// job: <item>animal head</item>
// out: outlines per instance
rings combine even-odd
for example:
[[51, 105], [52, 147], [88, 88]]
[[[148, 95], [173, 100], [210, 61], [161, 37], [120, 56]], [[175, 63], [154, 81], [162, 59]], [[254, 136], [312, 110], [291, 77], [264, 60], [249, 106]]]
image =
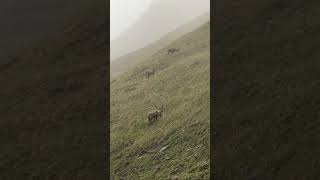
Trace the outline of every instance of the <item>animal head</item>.
[[162, 112], [161, 110], [156, 110], [157, 113], [161, 118]]
[[161, 108], [162, 109], [158, 109], [157, 107], [157, 111], [160, 117], [161, 117], [163, 110], [163, 104]]

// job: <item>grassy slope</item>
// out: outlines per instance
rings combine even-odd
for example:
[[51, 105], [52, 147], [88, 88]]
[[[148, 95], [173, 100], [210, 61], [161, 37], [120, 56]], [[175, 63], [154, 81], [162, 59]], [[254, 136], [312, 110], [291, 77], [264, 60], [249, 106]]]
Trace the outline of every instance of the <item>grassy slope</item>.
[[86, 12], [72, 21], [71, 25], [66, 27], [62, 31], [52, 35], [45, 40], [18, 54], [12, 59], [10, 64], [1, 64], [0, 69], [0, 82], [1, 86], [0, 93], [0, 112], [1, 116], [0, 125], [0, 139], [1, 143], [0, 154], [0, 179], [101, 179], [106, 178], [106, 161], [105, 157], [106, 129], [102, 126], [106, 120], [105, 100], [107, 95], [105, 86], [103, 82], [107, 82], [105, 57], [107, 45], [106, 20], [105, 14], [104, 1], [93, 1], [92, 6], [87, 6]]
[[133, 67], [147, 58], [161, 49], [167, 46], [174, 41], [179, 38], [188, 33], [193, 31], [201, 26], [201, 25], [209, 20], [209, 13], [206, 13], [196, 18], [190, 22], [183, 25], [178, 28], [174, 31], [173, 31], [162, 37], [157, 41], [145, 47], [138, 50], [122, 56], [112, 61], [111, 62], [110, 74], [111, 78], [117, 77], [119, 75], [124, 72]]
[[214, 44], [215, 64], [213, 72], [216, 76], [214, 84], [214, 116], [215, 148], [214, 171], [216, 179], [319, 179], [320, 125], [319, 120], [320, 98], [319, 94], [320, 86], [319, 76], [320, 56], [318, 49], [320, 21], [319, 1], [287, 1], [262, 1], [246, 0], [240, 5], [230, 0], [216, 8], [215, 13]]
[[[159, 51], [145, 61], [121, 76], [111, 83], [111, 154], [112, 172], [115, 177], [123, 176], [129, 179], [173, 179], [177, 178], [188, 179], [206, 179], [209, 175], [209, 61], [209, 24], [207, 23], [195, 31], [184, 36], [171, 44], [167, 47], [181, 47], [184, 52], [173, 56], [167, 55], [166, 48]], [[148, 126], [147, 114], [149, 110], [152, 110], [152, 105], [160, 106], [164, 104], [164, 116], [152, 126]], [[156, 73], [151, 79], [145, 79], [142, 73], [145, 68], [156, 68]], [[162, 152], [158, 151], [166, 145], [171, 145], [168, 149]]]
[[112, 45], [110, 49], [110, 55], [111, 59], [115, 59], [121, 56], [129, 53], [144, 47], [152, 43], [162, 36], [172, 31], [176, 28], [190, 21], [197, 16], [209, 11], [209, 4], [210, 0], [200, 0], [196, 1], [192, 0], [159, 0], [154, 1], [150, 1], [150, 5], [137, 20], [124, 31], [121, 35], [111, 41]]

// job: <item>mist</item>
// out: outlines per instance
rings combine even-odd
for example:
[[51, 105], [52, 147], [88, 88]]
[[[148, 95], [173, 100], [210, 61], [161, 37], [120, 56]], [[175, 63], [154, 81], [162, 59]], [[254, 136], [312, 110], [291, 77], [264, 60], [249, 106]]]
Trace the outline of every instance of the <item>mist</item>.
[[[110, 56], [112, 61], [119, 57], [144, 47], [154, 42], [166, 34], [174, 30], [180, 26], [205, 13], [210, 11], [210, 0], [152, 0], [148, 5], [144, 11], [136, 21], [132, 22], [132, 20], [128, 19], [125, 24], [132, 24], [127, 28], [120, 33], [119, 32], [118, 38], [112, 39], [111, 43], [110, 52]], [[112, 27], [117, 25], [111, 24]], [[128, 13], [124, 11], [120, 13]]]
[[132, 1], [124, 0], [110, 0], [110, 39], [111, 41], [120, 36], [120, 34], [128, 28], [136, 21], [137, 21], [144, 12], [149, 6], [152, 0], [136, 0]]

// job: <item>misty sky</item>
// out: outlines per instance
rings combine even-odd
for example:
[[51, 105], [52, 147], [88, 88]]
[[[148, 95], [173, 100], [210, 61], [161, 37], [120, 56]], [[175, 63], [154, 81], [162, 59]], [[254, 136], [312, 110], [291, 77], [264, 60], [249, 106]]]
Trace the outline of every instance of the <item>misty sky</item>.
[[110, 39], [112, 40], [119, 36], [122, 32], [136, 21], [143, 13], [148, 7], [151, 4], [149, 3], [153, 0], [111, 0], [110, 3]]

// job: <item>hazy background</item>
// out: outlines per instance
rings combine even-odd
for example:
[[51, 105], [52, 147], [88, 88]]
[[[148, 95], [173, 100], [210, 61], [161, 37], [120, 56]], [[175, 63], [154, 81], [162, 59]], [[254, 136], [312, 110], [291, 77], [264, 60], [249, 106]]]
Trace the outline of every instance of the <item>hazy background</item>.
[[131, 1], [127, 0], [110, 0], [110, 37], [111, 41], [117, 37], [126, 29], [132, 25], [144, 12], [148, 7], [151, 4], [149, 3], [153, 0], [135, 0]]
[[134, 1], [135, 5], [128, 3], [128, 1], [124, 3], [125, 0], [111, 0], [114, 1], [119, 1], [117, 5], [112, 5], [111, 8], [112, 15], [111, 24], [111, 37], [112, 35], [110, 51], [111, 60], [115, 60], [121, 56], [146, 46], [157, 40], [161, 37], [198, 16], [210, 11], [210, 0], [140, 0]]
[[14, 55], [18, 49], [29, 46], [36, 41], [45, 37], [50, 33], [60, 30], [66, 22], [67, 23], [73, 16], [87, 8], [83, 8], [93, 3], [87, 0], [77, 0], [77, 4], [75, 5], [74, 1], [68, 0], [0, 0], [0, 20], [1, 24], [0, 33], [0, 63], [6, 60], [5, 56]]

